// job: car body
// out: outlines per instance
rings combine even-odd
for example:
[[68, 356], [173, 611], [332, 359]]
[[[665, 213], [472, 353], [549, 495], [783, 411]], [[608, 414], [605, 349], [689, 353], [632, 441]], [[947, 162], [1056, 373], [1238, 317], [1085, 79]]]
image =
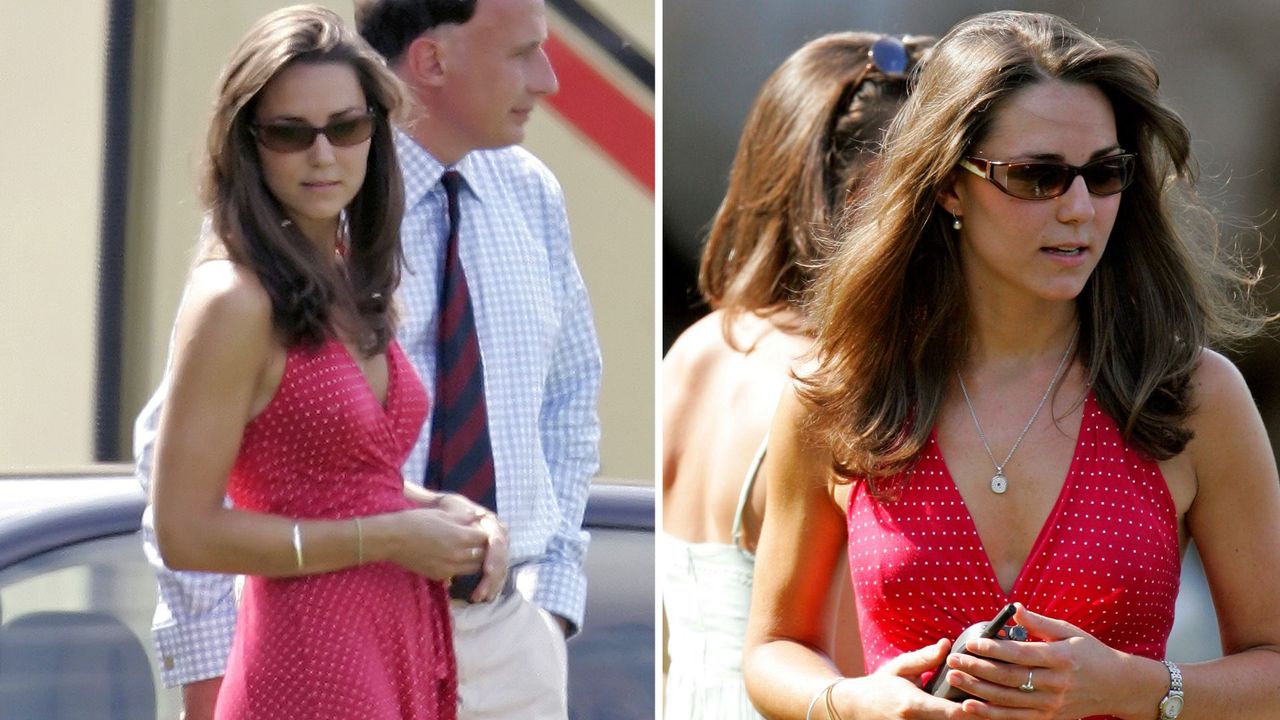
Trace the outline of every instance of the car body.
[[[138, 531], [145, 498], [127, 467], [115, 466], [103, 473], [0, 477], [0, 716], [14, 720], [56, 720], [60, 718], [110, 718], [114, 720], [146, 720], [179, 716], [180, 692], [160, 685], [149, 631], [156, 600], [155, 577], [145, 558]], [[584, 631], [569, 642], [570, 716], [576, 720], [654, 718], [654, 488], [597, 482], [592, 488], [584, 523], [593, 536], [586, 561], [590, 587]]]

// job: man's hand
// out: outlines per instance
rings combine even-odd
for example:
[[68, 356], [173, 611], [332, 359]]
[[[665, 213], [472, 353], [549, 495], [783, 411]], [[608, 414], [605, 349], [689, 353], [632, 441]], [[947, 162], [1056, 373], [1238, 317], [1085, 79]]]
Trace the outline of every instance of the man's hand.
[[497, 599], [505, 583], [509, 567], [509, 547], [507, 530], [494, 513], [481, 509], [476, 525], [486, 533], [487, 539], [482, 579], [471, 595], [472, 602], [490, 602]]
[[182, 689], [184, 711], [181, 716], [182, 720], [210, 720], [214, 719], [214, 713], [217, 697], [223, 678], [221, 676], [185, 684]]

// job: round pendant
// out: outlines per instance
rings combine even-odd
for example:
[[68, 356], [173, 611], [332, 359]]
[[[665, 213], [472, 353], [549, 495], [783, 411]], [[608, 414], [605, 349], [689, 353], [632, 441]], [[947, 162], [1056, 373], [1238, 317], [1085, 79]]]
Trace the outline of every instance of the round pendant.
[[1003, 494], [1007, 490], [1008, 484], [1006, 476], [1002, 473], [998, 473], [992, 477], [990, 485], [992, 491], [997, 494]]

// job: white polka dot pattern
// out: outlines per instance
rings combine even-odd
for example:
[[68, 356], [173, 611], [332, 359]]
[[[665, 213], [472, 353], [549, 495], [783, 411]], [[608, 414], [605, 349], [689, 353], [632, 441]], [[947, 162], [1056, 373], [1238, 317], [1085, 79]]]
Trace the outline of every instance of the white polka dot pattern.
[[[456, 717], [456, 676], [446, 593], [442, 586], [389, 563], [373, 563], [356, 568], [295, 578], [248, 577], [233, 648], [217, 706], [218, 718], [431, 720]], [[262, 413], [247, 425], [228, 486], [236, 507], [297, 518], [339, 519], [398, 510], [411, 505], [404, 496], [400, 468], [417, 437], [427, 409], [427, 394], [395, 342], [387, 351], [389, 383], [385, 409], [342, 344], [331, 339], [316, 349], [290, 348], [280, 388]]]
[[1007, 602], [1019, 601], [1033, 611], [1073, 623], [1113, 648], [1155, 659], [1163, 658], [1173, 619], [1180, 574], [1180, 556], [1174, 504], [1158, 466], [1125, 444], [1114, 421], [1099, 409], [1091, 391], [1086, 399], [1080, 435], [1062, 492], [1011, 591], [1007, 595], [999, 585], [969, 513], [943, 461], [935, 437], [930, 439], [910, 477], [895, 478], [892, 485], [902, 491], [886, 501], [870, 497], [863, 482], [854, 485], [849, 504], [849, 556], [867, 673], [900, 654], [958, 634], [971, 624], [988, 620]]

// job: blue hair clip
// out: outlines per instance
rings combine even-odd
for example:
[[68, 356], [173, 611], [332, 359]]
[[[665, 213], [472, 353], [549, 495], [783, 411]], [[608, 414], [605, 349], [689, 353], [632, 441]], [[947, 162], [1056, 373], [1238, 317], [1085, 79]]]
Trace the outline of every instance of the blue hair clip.
[[868, 53], [871, 64], [884, 75], [891, 77], [900, 77], [906, 72], [909, 62], [909, 54], [903, 41], [897, 37], [885, 35], [881, 37], [872, 44]]

